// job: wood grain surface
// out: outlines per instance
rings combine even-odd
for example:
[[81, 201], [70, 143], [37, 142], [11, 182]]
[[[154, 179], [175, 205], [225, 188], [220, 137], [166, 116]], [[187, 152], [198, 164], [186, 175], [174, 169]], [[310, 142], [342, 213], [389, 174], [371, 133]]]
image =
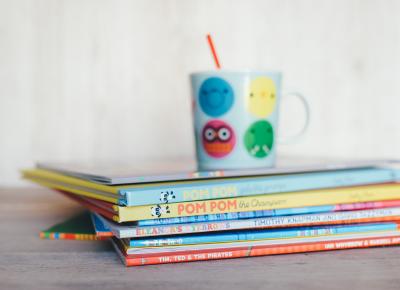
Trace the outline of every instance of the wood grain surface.
[[0, 241], [0, 289], [96, 289], [163, 289], [221, 289], [328, 289], [399, 289], [400, 279], [398, 275], [400, 247], [396, 247], [339, 251], [331, 252], [285, 255], [190, 263], [125, 268], [119, 260], [107, 241], [65, 241], [39, 240], [38, 232], [68, 217], [81, 210], [79, 206], [49, 190], [38, 188], [2, 188], [0, 192], [1, 199], [0, 208], [0, 231], [2, 235]]

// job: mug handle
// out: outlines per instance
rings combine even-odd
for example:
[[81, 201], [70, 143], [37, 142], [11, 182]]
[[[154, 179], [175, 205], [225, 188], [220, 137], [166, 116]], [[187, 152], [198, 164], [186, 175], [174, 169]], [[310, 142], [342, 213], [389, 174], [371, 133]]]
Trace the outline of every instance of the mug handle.
[[297, 92], [289, 92], [282, 95], [282, 98], [296, 97], [300, 100], [304, 108], [304, 110], [306, 114], [303, 126], [299, 132], [293, 135], [284, 137], [285, 138], [278, 138], [278, 143], [281, 144], [292, 144], [297, 142], [303, 137], [307, 130], [309, 126], [310, 120], [310, 108], [307, 99], [301, 94]]

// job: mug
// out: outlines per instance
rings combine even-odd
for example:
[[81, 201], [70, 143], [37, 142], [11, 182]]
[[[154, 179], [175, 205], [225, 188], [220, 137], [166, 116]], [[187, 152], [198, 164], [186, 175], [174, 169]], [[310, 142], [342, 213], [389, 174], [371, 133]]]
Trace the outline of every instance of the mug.
[[[194, 126], [196, 145], [196, 151], [199, 170], [237, 169], [271, 167], [275, 166], [278, 123], [278, 115], [281, 97], [281, 86], [282, 76], [281, 72], [263, 71], [252, 71], [216, 71], [192, 73], [190, 76], [192, 89]], [[290, 137], [285, 141], [295, 140], [306, 131], [309, 122], [309, 107], [304, 97], [298, 93], [288, 94], [300, 98], [306, 112], [304, 123], [299, 133]]]

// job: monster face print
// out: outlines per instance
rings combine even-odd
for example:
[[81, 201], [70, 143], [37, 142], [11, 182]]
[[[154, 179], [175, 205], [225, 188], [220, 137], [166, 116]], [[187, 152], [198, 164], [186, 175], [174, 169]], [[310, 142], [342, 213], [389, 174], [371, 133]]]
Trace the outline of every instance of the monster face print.
[[272, 126], [269, 122], [264, 120], [260, 120], [252, 124], [247, 130], [244, 137], [244, 143], [246, 148], [250, 155], [256, 158], [263, 158], [269, 155], [272, 150], [272, 148], [274, 141], [274, 134]]
[[231, 107], [234, 101], [234, 95], [233, 90], [229, 83], [222, 79], [217, 77], [212, 77], [205, 80], [202, 84], [199, 91], [199, 102], [202, 109], [204, 113], [212, 117], [218, 117], [226, 113]]
[[232, 128], [226, 123], [220, 120], [212, 120], [205, 125], [202, 131], [202, 141], [204, 150], [211, 156], [216, 158], [220, 158], [225, 156], [229, 154], [233, 150], [236, 143], [236, 139], [235, 134]]
[[250, 84], [249, 90], [246, 97], [247, 99], [248, 110], [257, 117], [264, 118], [271, 114], [275, 108], [276, 98], [276, 90], [274, 82], [270, 79], [266, 77], [258, 77], [251, 81]]

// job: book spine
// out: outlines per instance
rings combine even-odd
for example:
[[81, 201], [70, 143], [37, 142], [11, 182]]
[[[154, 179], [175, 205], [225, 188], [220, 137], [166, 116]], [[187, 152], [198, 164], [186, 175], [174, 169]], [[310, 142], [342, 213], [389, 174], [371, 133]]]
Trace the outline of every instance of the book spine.
[[126, 266], [133, 266], [157, 264], [161, 264], [210, 260], [246, 257], [296, 253], [324, 251], [358, 248], [363, 248], [383, 246], [398, 245], [400, 244], [400, 236], [392, 236], [390, 237], [358, 238], [336, 241], [330, 241], [294, 244], [283, 244], [279, 245], [247, 247], [246, 249], [240, 248], [232, 250], [225, 250], [221, 249], [217, 250], [198, 251], [190, 251], [178, 254], [176, 253], [168, 255], [163, 254], [156, 256], [152, 255], [132, 258], [119, 254]]
[[167, 235], [173, 235], [231, 230], [256, 229], [292, 227], [321, 225], [330, 224], [340, 224], [361, 223], [374, 222], [393, 221], [400, 220], [400, 206], [394, 208], [390, 208], [341, 212], [317, 214], [312, 214], [289, 216], [285, 216], [261, 218], [227, 221], [206, 222], [190, 224], [164, 225], [156, 226], [136, 227], [131, 230], [124, 230], [118, 233], [121, 238], [136, 237], [143, 237]]
[[368, 202], [358, 203], [338, 204], [334, 206], [334, 211], [349, 211], [367, 209], [381, 208], [390, 207], [400, 207], [400, 200], [386, 200], [384, 201], [380, 201]]
[[60, 240], [102, 240], [107, 239], [107, 237], [99, 236], [95, 234], [84, 234], [64, 233], [55, 233], [41, 232], [39, 236], [40, 236], [41, 239]]
[[211, 221], [229, 220], [240, 219], [245, 219], [261, 217], [265, 217], [286, 215], [290, 215], [308, 213], [329, 212], [334, 211], [335, 207], [334, 205], [329, 205], [325, 206], [318, 206], [286, 209], [266, 210], [245, 212], [229, 213], [215, 214], [194, 216], [184, 217], [171, 218], [167, 218], [151, 220], [144, 220], [138, 221], [138, 226], [155, 225], [163, 224], [184, 223], [202, 222]]
[[113, 234], [109, 228], [104, 224], [102, 220], [95, 215], [96, 214], [91, 213], [91, 220], [97, 237], [112, 237], [113, 235]]
[[260, 217], [265, 217], [289, 215], [307, 214], [340, 211], [358, 210], [400, 206], [400, 200], [388, 201], [365, 202], [345, 204], [321, 206], [317, 206], [296, 208], [269, 210], [246, 212], [231, 213], [207, 215], [191, 216], [187, 217], [169, 218], [150, 220], [142, 220], [137, 222], [138, 226], [156, 225], [167, 224], [190, 223], [214, 221], [255, 218]]
[[90, 192], [85, 189], [75, 188], [68, 185], [65, 185], [46, 180], [47, 179], [40, 179], [36, 178], [26, 177], [26, 178], [43, 186], [61, 191], [70, 192], [72, 192], [77, 195], [86, 197], [94, 199], [98, 199], [102, 200], [106, 202], [117, 204], [119, 203], [119, 198], [117, 194], [115, 194], [115, 197], [107, 196], [100, 194]]
[[119, 190], [120, 201], [121, 205], [130, 206], [134, 206], [154, 204], [162, 204], [182, 202], [226, 198], [232, 197], [249, 196], [265, 194], [308, 190], [352, 186], [379, 183], [394, 182], [394, 174], [392, 170], [388, 169], [365, 169], [361, 170], [331, 172], [327, 172], [307, 174], [294, 174], [286, 176], [270, 176], [263, 178], [245, 178], [233, 180], [217, 181], [193, 182], [188, 185], [162, 186], [155, 186], [151, 187], [126, 189]]
[[90, 210], [100, 214], [112, 220], [115, 216], [115, 212], [110, 210], [107, 210], [92, 203], [91, 200], [80, 197], [61, 190], [58, 190], [60, 193], [84, 206], [85, 207]]
[[166, 205], [158, 204], [154, 205], [127, 207], [115, 207], [119, 214], [113, 218], [119, 222], [133, 221], [149, 219], [168, 218], [211, 214], [254, 211], [313, 206], [347, 203], [364, 202], [400, 199], [400, 184], [390, 184], [386, 185], [366, 186], [344, 188], [307, 191], [287, 193], [259, 195], [257, 196], [210, 200], [195, 202], [173, 203]]
[[326, 236], [355, 233], [375, 231], [394, 230], [398, 229], [398, 223], [375, 223], [373, 224], [350, 225], [315, 227], [311, 227], [296, 229], [264, 230], [241, 232], [235, 232], [197, 235], [187, 235], [179, 237], [170, 238], [144, 239], [131, 239], [129, 242], [130, 247], [134, 248], [139, 247], [157, 247], [181, 245], [185, 245], [209, 243], [222, 243], [238, 241], [244, 241], [272, 239], [282, 239], [306, 237]]

